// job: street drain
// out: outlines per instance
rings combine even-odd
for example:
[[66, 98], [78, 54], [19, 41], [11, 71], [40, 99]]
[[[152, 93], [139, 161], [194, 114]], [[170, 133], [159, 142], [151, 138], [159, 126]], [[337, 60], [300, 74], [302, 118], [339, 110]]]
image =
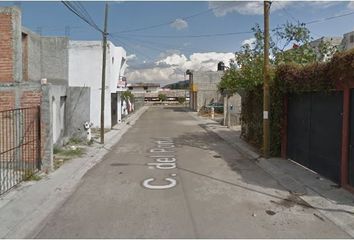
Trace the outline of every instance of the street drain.
[[217, 155], [212, 156], [215, 158], [221, 158], [221, 156]]
[[273, 216], [274, 215], [277, 213], [271, 210], [266, 210], [265, 212], [269, 215]]

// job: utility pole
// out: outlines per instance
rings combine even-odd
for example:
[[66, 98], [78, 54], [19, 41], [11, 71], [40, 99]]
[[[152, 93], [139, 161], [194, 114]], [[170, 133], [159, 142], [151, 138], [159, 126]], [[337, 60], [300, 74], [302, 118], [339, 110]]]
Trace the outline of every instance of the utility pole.
[[270, 126], [269, 117], [270, 103], [269, 84], [270, 80], [269, 67], [269, 14], [271, 3], [270, 1], [264, 1], [264, 60], [263, 75], [264, 81], [263, 86], [263, 154], [265, 158], [269, 158], [270, 152]]
[[101, 96], [101, 127], [100, 132], [101, 144], [104, 144], [104, 118], [105, 98], [105, 88], [106, 68], [106, 58], [107, 38], [107, 34], [108, 36], [107, 30], [108, 10], [108, 4], [106, 1], [105, 6], [105, 13], [104, 26], [104, 30], [102, 34], [103, 36], [103, 49], [102, 68], [102, 77]]

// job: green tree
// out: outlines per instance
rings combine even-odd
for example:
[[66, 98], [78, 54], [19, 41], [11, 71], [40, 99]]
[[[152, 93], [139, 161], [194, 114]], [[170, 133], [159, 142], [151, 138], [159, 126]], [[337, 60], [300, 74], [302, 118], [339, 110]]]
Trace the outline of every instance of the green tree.
[[121, 99], [123, 100], [127, 100], [129, 99], [131, 101], [135, 100], [134, 99], [134, 94], [130, 91], [126, 91], [122, 93]]
[[178, 97], [177, 99], [180, 104], [183, 104], [185, 101], [186, 100], [185, 97]]
[[[321, 42], [317, 48], [312, 47], [310, 44], [311, 40], [310, 33], [305, 24], [299, 22], [295, 23], [290, 23], [288, 22], [281, 25], [272, 30], [274, 36], [270, 38], [270, 49], [271, 55], [270, 57], [271, 71], [278, 65], [286, 63], [291, 63], [304, 65], [318, 61], [322, 61], [329, 58], [335, 54], [338, 50], [330, 45], [328, 42]], [[264, 44], [263, 32], [257, 23], [252, 29], [255, 39], [254, 43], [250, 45], [248, 44], [242, 46], [240, 50], [235, 53], [235, 62], [236, 68], [231, 68], [225, 71], [225, 73], [218, 86], [219, 92], [225, 92], [234, 93], [238, 90], [251, 90], [258, 86], [263, 84], [263, 64], [264, 58], [263, 54]]]
[[158, 99], [159, 97], [160, 101], [166, 101], [167, 100], [167, 96], [164, 94], [160, 93], [159, 95], [158, 93]]

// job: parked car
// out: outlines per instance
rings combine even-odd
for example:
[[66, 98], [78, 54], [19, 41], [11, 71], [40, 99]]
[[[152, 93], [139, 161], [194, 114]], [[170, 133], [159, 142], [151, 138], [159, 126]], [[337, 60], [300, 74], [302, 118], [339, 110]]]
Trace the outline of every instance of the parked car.
[[207, 108], [209, 112], [213, 106], [214, 108], [214, 112], [217, 113], [223, 113], [224, 109], [224, 107], [223, 103], [219, 103], [215, 102], [210, 104], [207, 106]]

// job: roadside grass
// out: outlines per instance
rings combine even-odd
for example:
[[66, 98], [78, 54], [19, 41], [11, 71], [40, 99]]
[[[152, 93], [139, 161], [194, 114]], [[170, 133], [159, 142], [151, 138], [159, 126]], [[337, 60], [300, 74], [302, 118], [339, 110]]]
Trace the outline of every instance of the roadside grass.
[[55, 170], [62, 166], [65, 162], [74, 158], [82, 156], [85, 152], [85, 150], [84, 148], [76, 147], [66, 147], [62, 148], [55, 148], [54, 155], [54, 159], [53, 161]]
[[42, 177], [37, 174], [33, 172], [33, 170], [28, 169], [26, 170], [25, 171], [22, 176], [22, 179], [25, 181], [38, 181], [42, 179]]
[[66, 145], [75, 145], [82, 144], [84, 141], [82, 139], [73, 137], [72, 138], [71, 137]]
[[[92, 139], [96, 139], [95, 140], [100, 138], [100, 128], [91, 128]], [[104, 134], [105, 134], [110, 131], [112, 130], [109, 128], [104, 128]]]

